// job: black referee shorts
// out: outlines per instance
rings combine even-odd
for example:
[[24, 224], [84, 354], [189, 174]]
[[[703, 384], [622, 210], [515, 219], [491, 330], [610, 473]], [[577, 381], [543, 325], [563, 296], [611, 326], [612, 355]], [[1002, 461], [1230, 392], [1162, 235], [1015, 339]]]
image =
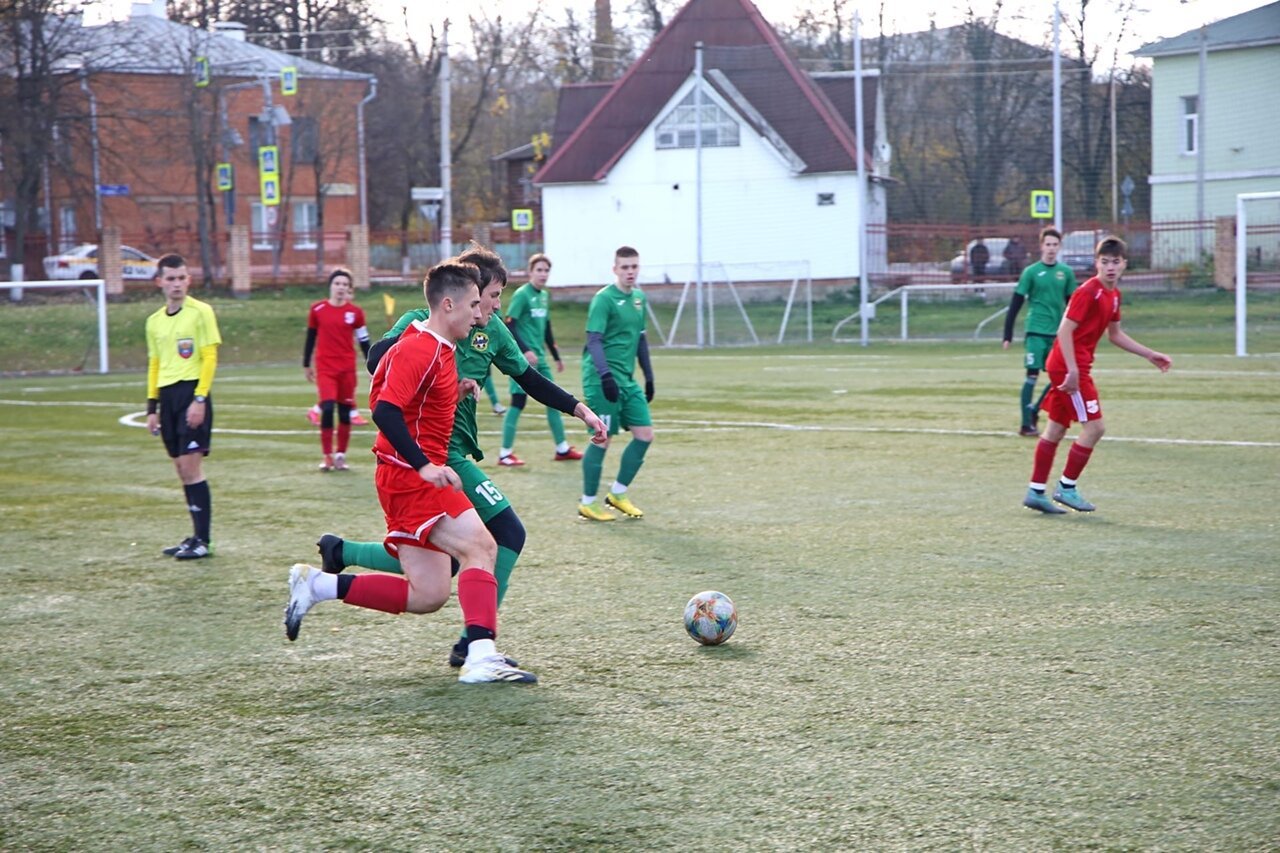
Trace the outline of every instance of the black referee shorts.
[[158, 412], [162, 439], [171, 458], [191, 453], [209, 454], [213, 419], [213, 407], [211, 395], [207, 398], [205, 419], [199, 427], [191, 428], [186, 421], [187, 408], [193, 401], [197, 380], [187, 380], [160, 388]]

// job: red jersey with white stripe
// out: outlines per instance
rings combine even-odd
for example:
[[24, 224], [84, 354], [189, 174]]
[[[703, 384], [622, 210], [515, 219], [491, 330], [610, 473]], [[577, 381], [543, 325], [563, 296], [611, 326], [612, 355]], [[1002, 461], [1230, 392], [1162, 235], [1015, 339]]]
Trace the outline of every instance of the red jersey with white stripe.
[[353, 334], [366, 325], [363, 310], [352, 303], [336, 306], [326, 299], [312, 304], [308, 318], [308, 327], [317, 331], [314, 358], [314, 366], [318, 373], [342, 373], [355, 370], [355, 360], [353, 356]]
[[[1088, 372], [1094, 359], [1095, 350], [1098, 342], [1110, 324], [1121, 319], [1121, 294], [1118, 287], [1108, 290], [1095, 275], [1073, 292], [1064, 315], [1078, 324], [1072, 335], [1077, 366], [1081, 375]], [[1046, 371], [1065, 374], [1067, 367], [1056, 340], [1046, 362]]]
[[[400, 408], [410, 434], [432, 463], [445, 465], [458, 399], [458, 377], [454, 353], [455, 345], [427, 329], [422, 321], [414, 321], [381, 359], [372, 379], [369, 399], [371, 411], [383, 400]], [[379, 431], [372, 450], [381, 461], [407, 468], [412, 468], [395, 450], [383, 434]]]

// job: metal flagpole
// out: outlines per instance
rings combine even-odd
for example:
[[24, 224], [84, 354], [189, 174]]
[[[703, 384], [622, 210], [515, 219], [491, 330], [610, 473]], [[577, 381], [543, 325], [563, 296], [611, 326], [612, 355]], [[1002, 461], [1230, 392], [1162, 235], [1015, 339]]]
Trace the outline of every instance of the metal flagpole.
[[867, 309], [868, 294], [867, 263], [867, 179], [865, 163], [863, 77], [860, 31], [860, 13], [855, 11], [853, 23], [856, 159], [858, 182], [857, 214], [859, 230], [857, 244], [859, 282], [861, 345], [865, 347], [869, 344], [869, 321]]
[[451, 179], [452, 173], [450, 138], [451, 132], [451, 79], [448, 38], [449, 20], [443, 24], [441, 62], [440, 168], [443, 193], [441, 203], [440, 222], [441, 260], [453, 255]]
[[696, 284], [695, 288], [696, 344], [700, 349], [704, 346], [704, 291], [703, 268], [702, 163], [702, 128], [703, 42], [699, 41], [695, 46], [695, 184]]
[[1053, 55], [1052, 59], [1053, 79], [1053, 196], [1054, 226], [1060, 233], [1063, 228], [1063, 197], [1062, 140], [1062, 104], [1061, 91], [1062, 85], [1060, 31], [1061, 16], [1059, 2], [1055, 0], [1053, 15]]

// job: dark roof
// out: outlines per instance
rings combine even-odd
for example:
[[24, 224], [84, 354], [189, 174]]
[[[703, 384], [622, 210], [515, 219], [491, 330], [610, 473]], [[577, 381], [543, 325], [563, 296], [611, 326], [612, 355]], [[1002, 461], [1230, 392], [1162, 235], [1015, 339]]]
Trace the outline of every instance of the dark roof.
[[[535, 177], [537, 184], [600, 181], [655, 117], [694, 70], [695, 43], [704, 42], [704, 75], [724, 95], [727, 81], [803, 162], [803, 173], [856, 171], [856, 139], [851, 129], [819, 86], [803, 72], [750, 0], [690, 0], [655, 38], [642, 57], [577, 121], [563, 113], [567, 106], [580, 111], [591, 94], [573, 94], [568, 104], [563, 92], [556, 121], [556, 143], [551, 157]], [[718, 85], [712, 72], [718, 70], [723, 78]], [[874, 116], [873, 101], [865, 108]]]
[[567, 84], [561, 87], [558, 93], [557, 111], [553, 131], [552, 152], [565, 143], [613, 86], [613, 82], [598, 83]]
[[[1280, 40], [1280, 2], [1274, 2], [1262, 7], [1209, 24], [1205, 29], [1206, 46], [1209, 51], [1278, 44]], [[1134, 55], [1152, 57], [1197, 53], [1200, 48], [1200, 27], [1177, 36], [1148, 44], [1135, 51]]]
[[67, 40], [68, 52], [77, 51], [89, 71], [152, 74], [188, 74], [195, 56], [208, 57], [213, 75], [231, 77], [253, 77], [279, 74], [284, 67], [294, 67], [299, 77], [305, 79], [329, 79], [368, 80], [372, 75], [350, 71], [246, 42], [222, 33], [203, 30], [155, 16], [141, 16], [84, 28], [75, 17], [66, 19], [62, 35]]

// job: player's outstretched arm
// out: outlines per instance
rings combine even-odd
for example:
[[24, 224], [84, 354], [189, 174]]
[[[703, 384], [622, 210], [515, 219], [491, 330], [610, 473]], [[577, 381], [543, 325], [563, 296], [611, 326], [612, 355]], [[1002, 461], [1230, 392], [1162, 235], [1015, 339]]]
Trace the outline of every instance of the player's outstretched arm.
[[607, 427], [599, 416], [584, 403], [579, 401], [572, 414], [582, 421], [593, 433], [591, 440], [592, 444], [603, 445], [608, 442], [608, 434]]
[[531, 364], [523, 373], [512, 378], [528, 395], [536, 401], [566, 414], [574, 415], [578, 400], [554, 382], [541, 375]]
[[1145, 346], [1135, 340], [1123, 331], [1119, 322], [1114, 322], [1108, 325], [1108, 338], [1115, 345], [1120, 348], [1144, 358], [1163, 372], [1167, 372], [1171, 368], [1172, 360], [1168, 355]]

